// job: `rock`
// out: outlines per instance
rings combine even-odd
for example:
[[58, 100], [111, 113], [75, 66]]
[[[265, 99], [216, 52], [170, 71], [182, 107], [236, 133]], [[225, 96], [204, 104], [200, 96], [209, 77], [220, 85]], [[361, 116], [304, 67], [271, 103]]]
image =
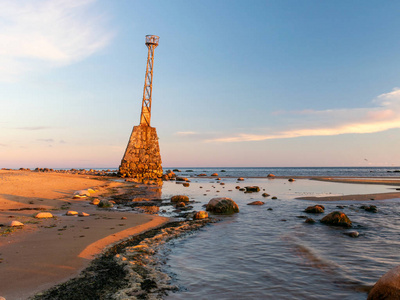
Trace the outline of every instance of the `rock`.
[[183, 202], [179, 202], [176, 204], [176, 208], [179, 208], [184, 207], [187, 205]]
[[271, 208], [266, 209], [272, 211], [274, 209]]
[[90, 204], [94, 205], [98, 205], [100, 202], [101, 201], [97, 198], [96, 198], [92, 200]]
[[176, 177], [176, 181], [183, 181], [187, 182], [190, 180], [188, 178], [184, 177]]
[[80, 199], [88, 197], [86, 195], [80, 196], [82, 195], [74, 195], [72, 199]]
[[235, 189], [240, 189], [240, 186], [236, 186]]
[[253, 201], [253, 202], [246, 204], [249, 205], [264, 205], [265, 203], [261, 201]]
[[218, 173], [214, 173], [212, 174], [210, 175], [212, 176], [218, 176]]
[[86, 217], [91, 215], [89, 214], [84, 212], [80, 212], [78, 215], [78, 216], [82, 217]]
[[197, 211], [193, 217], [194, 220], [196, 220], [208, 218], [208, 213], [205, 211], [199, 211], [198, 213]]
[[376, 206], [374, 205], [369, 205], [371, 206], [366, 205], [362, 205], [361, 207], [360, 205], [360, 208], [365, 210], [366, 211], [375, 213], [379, 211], [378, 210]]
[[351, 237], [355, 238], [359, 236], [359, 232], [355, 231], [351, 231], [349, 232], [344, 232], [343, 234], [347, 235]]
[[177, 169], [173, 169], [173, 172], [181, 172], [181, 170]]
[[171, 202], [189, 202], [189, 197], [184, 195], [176, 195], [171, 197]]
[[288, 181], [290, 182], [294, 182], [296, 180], [292, 178], [289, 178]]
[[274, 196], [272, 197], [270, 198], [274, 200], [278, 199], [276, 196]]
[[197, 175], [203, 177], [208, 175], [204, 173], [200, 173], [202, 174]]
[[310, 206], [305, 209], [304, 211], [307, 213], [324, 213], [324, 209], [325, 209], [323, 205], [313, 205], [315, 206]]
[[322, 218], [320, 222], [328, 225], [346, 227], [351, 227], [352, 222], [350, 220], [343, 212], [339, 211], [335, 211], [331, 213]]
[[54, 216], [51, 213], [47, 212], [39, 212], [41, 213], [37, 213], [35, 216], [35, 218], [41, 219], [46, 218], [51, 218]]
[[246, 191], [246, 189], [244, 188], [240, 188], [237, 190], [242, 191]]
[[124, 217], [121, 217], [121, 220], [126, 220], [128, 218]]
[[267, 193], [263, 193], [262, 195], [263, 197], [267, 197], [271, 195]]
[[87, 190], [79, 190], [81, 191], [77, 191], [73, 194], [76, 195], [81, 196], [85, 196], [90, 197], [90, 192]]
[[69, 211], [65, 214], [68, 216], [73, 216], [78, 215], [78, 212], [76, 211]]
[[400, 265], [392, 269], [385, 274], [376, 282], [374, 286], [369, 293], [367, 300], [395, 299], [400, 299]]
[[223, 182], [221, 182], [220, 185], [225, 185], [225, 183]]
[[14, 220], [12, 221], [11, 221], [6, 225], [9, 227], [16, 227], [23, 226], [25, 225], [21, 222]]
[[268, 174], [267, 177], [270, 178], [274, 178], [276, 176], [273, 174]]
[[113, 203], [110, 203], [112, 202], [104, 199], [102, 199], [97, 206], [100, 208], [111, 208], [113, 207]]
[[210, 200], [206, 207], [206, 210], [214, 213], [221, 214], [230, 214], [237, 213], [239, 212], [239, 208], [237, 204], [231, 199], [226, 197], [222, 197], [218, 198], [214, 198]]
[[241, 177], [236, 180], [238, 181], [244, 181], [244, 179], [245, 178]]
[[314, 224], [316, 221], [315, 220], [311, 218], [307, 218], [305, 221], [305, 223]]
[[190, 185], [191, 184], [184, 182], [186, 183], [183, 183], [184, 188], [185, 187], [189, 187]]
[[247, 192], [259, 192], [260, 190], [261, 189], [257, 186], [246, 186], [245, 188]]

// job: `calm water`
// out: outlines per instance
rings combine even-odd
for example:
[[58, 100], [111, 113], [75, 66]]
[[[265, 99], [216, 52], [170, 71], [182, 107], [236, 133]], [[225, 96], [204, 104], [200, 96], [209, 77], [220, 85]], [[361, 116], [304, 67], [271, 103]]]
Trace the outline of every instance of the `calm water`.
[[[227, 177], [265, 177], [271, 173], [277, 176], [332, 176], [365, 177], [400, 177], [400, 172], [393, 172], [396, 171], [400, 171], [400, 167], [324, 167], [300, 167], [286, 168], [280, 168], [179, 168], [182, 172], [177, 175], [188, 176], [203, 173], [210, 175], [215, 172], [219, 173], [220, 176]], [[225, 170], [227, 172], [221, 172], [221, 170]], [[186, 172], [191, 170], [194, 172]]]
[[[353, 230], [357, 230], [361, 235], [357, 238], [351, 238], [343, 234], [347, 229], [329, 227], [318, 222], [312, 226], [297, 216], [308, 215], [302, 211], [314, 202], [294, 199], [298, 197], [308, 195], [318, 196], [352, 194], [391, 192], [395, 187], [379, 185], [364, 185], [320, 182], [302, 179], [290, 183], [284, 179], [270, 179], [252, 178], [238, 184], [234, 178], [221, 179], [226, 185], [221, 185], [214, 179], [192, 179], [189, 189], [173, 182], [164, 182], [163, 191], [164, 198], [177, 194], [185, 194], [195, 201], [195, 209], [200, 210], [212, 197], [225, 196], [232, 198], [240, 206], [240, 214], [223, 217], [223, 221], [209, 226], [194, 234], [171, 242], [165, 271], [173, 275], [174, 283], [180, 286], [180, 291], [168, 295], [167, 299], [339, 299], [366, 299], [365, 288], [373, 285], [380, 276], [400, 263], [400, 217], [400, 200], [354, 202], [354, 201], [324, 203], [326, 213], [322, 215], [311, 215], [316, 221], [328, 213], [338, 209], [335, 205], [347, 205], [343, 210], [353, 222]], [[245, 194], [235, 189], [235, 186], [257, 185], [273, 196], [277, 196], [279, 200], [265, 199], [259, 193]], [[367, 212], [357, 207], [363, 204], [375, 204], [380, 211], [376, 214]], [[264, 206], [249, 206], [245, 204], [255, 200], [266, 201]], [[278, 173], [277, 169], [267, 171], [262, 173], [273, 173], [277, 175], [286, 175], [287, 170]], [[231, 172], [235, 177], [244, 175]], [[245, 175], [248, 171], [240, 169]], [[297, 175], [292, 172], [289, 176]]]

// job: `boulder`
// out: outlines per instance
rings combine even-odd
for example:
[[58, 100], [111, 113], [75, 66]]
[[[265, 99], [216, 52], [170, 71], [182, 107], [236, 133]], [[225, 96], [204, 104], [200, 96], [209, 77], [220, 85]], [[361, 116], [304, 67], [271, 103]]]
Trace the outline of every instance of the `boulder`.
[[189, 202], [189, 197], [184, 195], [176, 195], [171, 197], [171, 202]]
[[37, 213], [35, 216], [35, 218], [41, 219], [46, 218], [51, 218], [54, 216], [51, 213], [47, 212], [39, 212], [41, 213]]
[[239, 208], [237, 204], [231, 199], [226, 197], [221, 197], [217, 198], [214, 198], [210, 200], [206, 207], [206, 210], [214, 213], [221, 214], [230, 214], [237, 213], [239, 212]]
[[305, 209], [304, 211], [307, 213], [324, 213], [324, 206], [322, 205], [313, 205], [315, 206], [310, 206]]
[[11, 221], [6, 225], [10, 227], [16, 227], [23, 226], [25, 225], [21, 222], [14, 220], [12, 221]]
[[245, 188], [247, 192], [259, 192], [260, 190], [261, 189], [257, 186], [246, 186]]
[[335, 211], [331, 213], [322, 218], [320, 222], [328, 225], [346, 227], [351, 227], [352, 222], [350, 220], [347, 216], [347, 215], [340, 211]]
[[246, 204], [249, 205], [264, 205], [265, 203], [261, 201], [253, 201], [253, 202]]
[[197, 211], [193, 217], [194, 220], [196, 220], [208, 218], [208, 213], [205, 211], [199, 211], [198, 213]]
[[392, 269], [385, 274], [376, 282], [374, 286], [369, 293], [367, 300], [393, 299], [400, 299], [400, 265]]

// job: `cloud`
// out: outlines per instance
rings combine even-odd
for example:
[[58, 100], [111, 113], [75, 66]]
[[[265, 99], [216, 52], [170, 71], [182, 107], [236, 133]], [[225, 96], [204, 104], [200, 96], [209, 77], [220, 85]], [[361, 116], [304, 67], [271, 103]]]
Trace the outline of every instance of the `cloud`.
[[39, 126], [32, 126], [30, 127], [22, 127], [16, 128], [14, 129], [22, 130], [26, 130], [30, 131], [41, 130], [51, 129], [53, 127]]
[[83, 59], [89, 56], [105, 46], [110, 42], [112, 35], [109, 31], [104, 30], [105, 17], [92, 12], [95, 0], [82, 0], [78, 1], [64, 0], [22, 0], [18, 1], [0, 0], [0, 81], [15, 81], [23, 74], [34, 71], [47, 66], [52, 67], [67, 65]]
[[270, 132], [265, 134], [240, 134], [233, 136], [211, 139], [206, 141], [223, 142], [260, 141], [264, 140], [292, 138], [310, 136], [331, 136], [343, 134], [359, 134], [380, 132], [396, 128], [400, 128], [400, 89], [396, 88], [391, 92], [380, 95], [372, 102], [376, 106], [371, 108], [337, 109], [319, 111], [313, 110], [307, 110], [283, 113], [281, 110], [278, 115], [286, 114], [291, 115], [295, 120], [298, 115], [298, 119], [296, 123], [298, 128], [286, 130], [270, 130]]
[[49, 139], [37, 139], [36, 141], [49, 143], [53, 143], [54, 141], [55, 140], [51, 138]]
[[174, 134], [182, 136], [193, 135], [198, 134], [195, 132], [191, 131], [188, 131], [184, 132], [177, 132]]

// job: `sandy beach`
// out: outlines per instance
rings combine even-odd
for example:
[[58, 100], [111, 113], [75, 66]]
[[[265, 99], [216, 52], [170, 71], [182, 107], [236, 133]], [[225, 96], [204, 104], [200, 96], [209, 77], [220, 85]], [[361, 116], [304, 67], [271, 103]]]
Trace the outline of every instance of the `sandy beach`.
[[[90, 188], [97, 191], [92, 195], [99, 198], [106, 197], [111, 190], [114, 194], [124, 188], [132, 188], [131, 183], [117, 182], [106, 178], [93, 176], [23, 171], [14, 171], [0, 170], [0, 224], [5, 225], [0, 228], [2, 235], [0, 239], [0, 295], [8, 299], [25, 299], [34, 294], [78, 275], [90, 262], [95, 257], [102, 252], [104, 248], [128, 237], [162, 225], [167, 222], [168, 218], [151, 215], [112, 211], [89, 204], [89, 198], [72, 199], [75, 191]], [[12, 219], [24, 223], [24, 227], [13, 230], [6, 226]], [[54, 217], [47, 219], [37, 219], [33, 216], [40, 211], [51, 212]], [[86, 213], [90, 216], [82, 217], [65, 215], [70, 210]]]

